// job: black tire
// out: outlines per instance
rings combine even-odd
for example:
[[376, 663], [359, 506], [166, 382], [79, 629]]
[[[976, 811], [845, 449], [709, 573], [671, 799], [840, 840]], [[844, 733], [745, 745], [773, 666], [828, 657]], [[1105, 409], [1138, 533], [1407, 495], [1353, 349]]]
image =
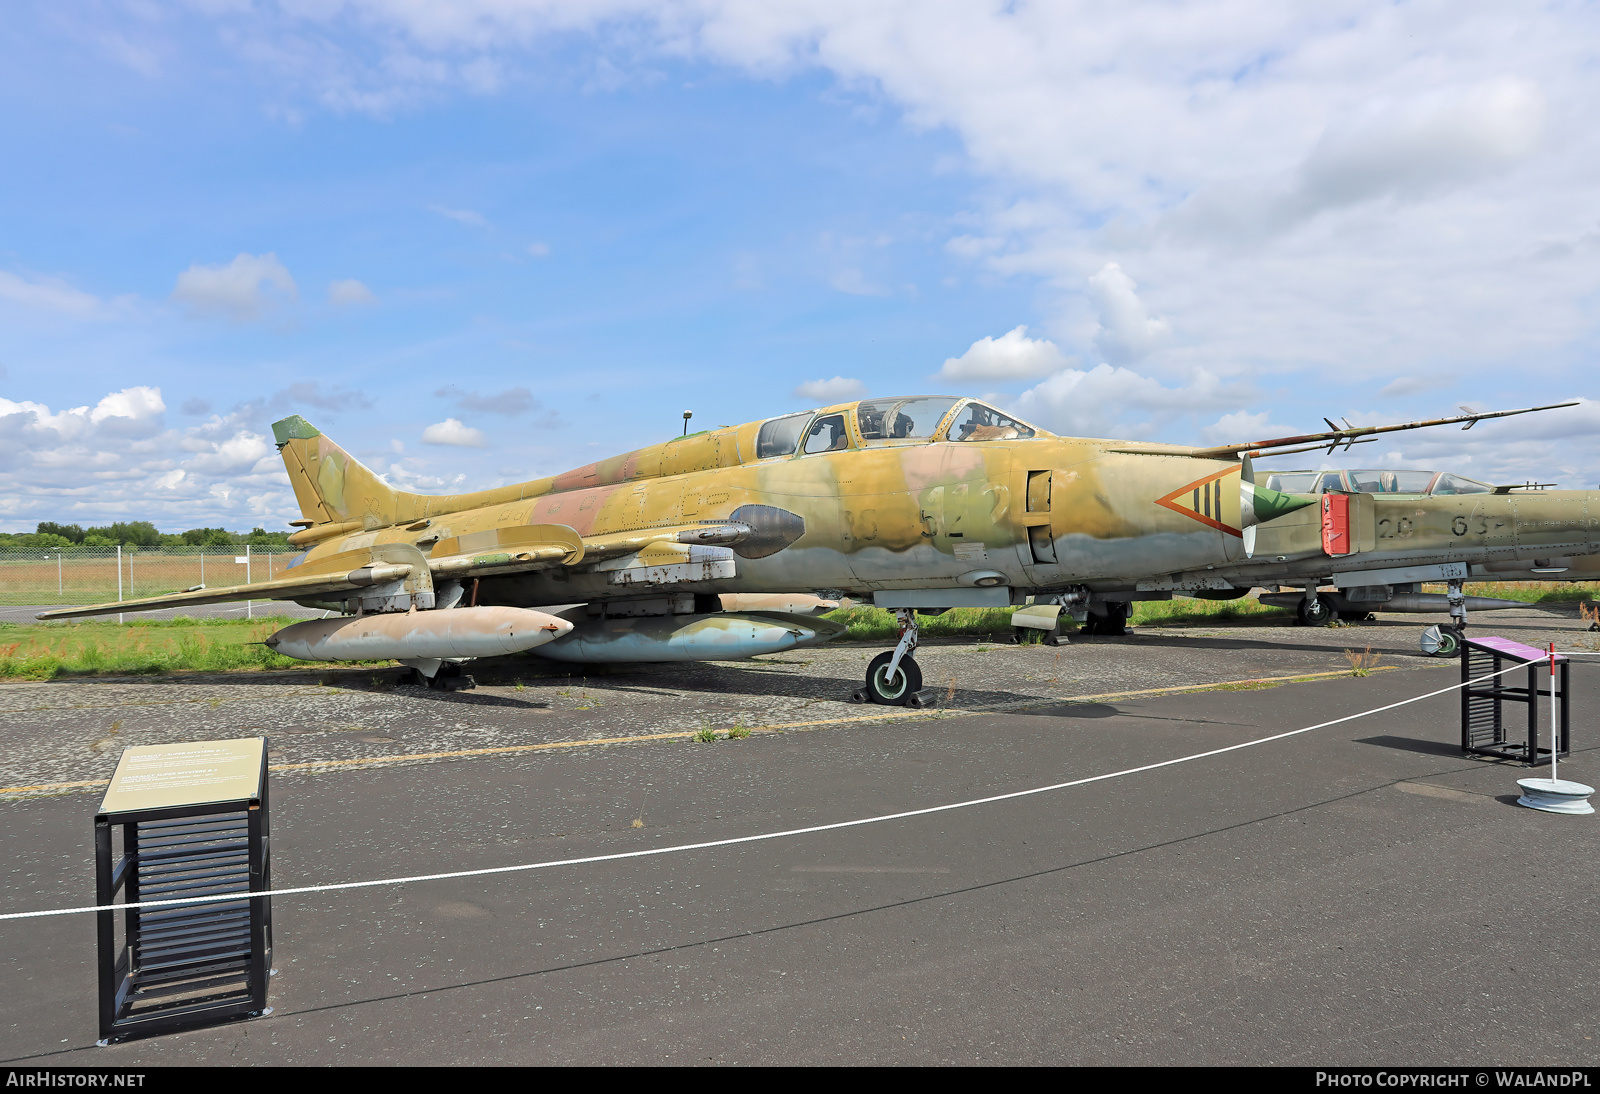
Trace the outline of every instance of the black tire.
[[1439, 627], [1440, 639], [1440, 645], [1433, 655], [1440, 658], [1457, 658], [1461, 655], [1463, 635], [1459, 627], [1449, 626]]
[[901, 659], [895, 679], [891, 682], [886, 677], [886, 671], [894, 651], [885, 651], [870, 661], [866, 676], [866, 691], [871, 702], [881, 705], [905, 705], [922, 688], [922, 676], [920, 668], [909, 655]]
[[1111, 601], [1106, 604], [1107, 611], [1103, 615], [1090, 612], [1087, 622], [1080, 633], [1090, 634], [1098, 636], [1124, 636], [1128, 633], [1127, 624], [1131, 606], [1126, 602]]
[[1309, 601], [1302, 600], [1296, 610], [1298, 623], [1305, 626], [1321, 626], [1333, 620], [1336, 614], [1326, 597], [1318, 596]]

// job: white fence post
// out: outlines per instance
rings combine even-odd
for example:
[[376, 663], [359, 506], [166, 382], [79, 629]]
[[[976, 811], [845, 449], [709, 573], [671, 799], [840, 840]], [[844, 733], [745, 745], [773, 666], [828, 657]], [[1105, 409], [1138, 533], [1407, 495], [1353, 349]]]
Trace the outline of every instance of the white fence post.
[[[251, 583], [251, 548], [247, 542], [246, 547], [247, 585]], [[247, 619], [253, 618], [253, 602], [247, 598], [246, 604], [247, 614]]]
[[[118, 603], [122, 602], [123, 598], [122, 565], [122, 549], [120, 544], [116, 549], [117, 578], [118, 590]], [[124, 614], [119, 612], [118, 617], [119, 625], [124, 622]]]

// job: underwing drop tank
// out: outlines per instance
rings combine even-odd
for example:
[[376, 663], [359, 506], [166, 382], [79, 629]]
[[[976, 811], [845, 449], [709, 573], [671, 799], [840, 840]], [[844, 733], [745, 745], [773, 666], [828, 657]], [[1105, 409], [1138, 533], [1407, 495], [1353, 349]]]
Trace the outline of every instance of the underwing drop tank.
[[280, 630], [266, 640], [266, 646], [285, 656], [312, 661], [459, 659], [499, 656], [525, 651], [556, 640], [574, 629], [571, 621], [536, 610], [498, 605], [437, 610], [370, 614], [306, 621]]
[[566, 614], [577, 619], [571, 633], [532, 651], [538, 656], [573, 663], [661, 662], [739, 659], [817, 644], [841, 636], [849, 627], [827, 619], [776, 612], [726, 612], [617, 618], [585, 618], [581, 608]]

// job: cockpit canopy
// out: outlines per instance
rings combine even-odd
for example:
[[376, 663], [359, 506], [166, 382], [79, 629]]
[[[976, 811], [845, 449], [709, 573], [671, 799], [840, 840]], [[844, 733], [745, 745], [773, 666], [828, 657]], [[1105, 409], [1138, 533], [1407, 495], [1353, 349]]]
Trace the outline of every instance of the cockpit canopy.
[[[793, 455], [798, 449], [805, 454], [842, 450], [857, 444], [866, 447], [921, 443], [942, 439], [960, 442], [1025, 439], [1034, 437], [1038, 431], [1018, 420], [976, 400], [937, 396], [870, 399], [848, 407], [789, 415], [764, 422], [756, 440], [756, 459]], [[854, 420], [854, 438], [847, 423]]]
[[1287, 493], [1357, 493], [1426, 496], [1439, 496], [1490, 493], [1495, 489], [1490, 485], [1447, 472], [1407, 470], [1360, 469], [1353, 470], [1297, 471], [1274, 472], [1266, 477], [1264, 484], [1267, 488]]

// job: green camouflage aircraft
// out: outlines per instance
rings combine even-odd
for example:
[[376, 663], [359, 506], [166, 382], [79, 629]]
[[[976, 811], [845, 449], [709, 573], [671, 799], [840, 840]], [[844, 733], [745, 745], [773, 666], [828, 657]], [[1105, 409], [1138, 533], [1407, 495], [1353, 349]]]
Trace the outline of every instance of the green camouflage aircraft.
[[[1255, 458], [1362, 442], [1368, 435], [1553, 409], [1540, 407], [1378, 427], [1336, 427], [1323, 433], [1207, 448], [1055, 436], [975, 399], [928, 396], [863, 400], [684, 436], [547, 478], [468, 494], [434, 497], [395, 490], [298, 415], [275, 423], [273, 430], [303, 515], [290, 541], [308, 549], [273, 581], [42, 613], [49, 619], [253, 599], [282, 599], [342, 613], [289, 626], [268, 640], [280, 653], [311, 660], [398, 658], [434, 686], [464, 686], [460, 666], [471, 658], [522, 652], [577, 663], [734, 659], [827, 641], [845, 628], [778, 602], [750, 604], [749, 594], [849, 595], [897, 612], [901, 641], [870, 663], [861, 698], [884, 704], [916, 704], [922, 678], [914, 660], [918, 613], [1033, 602], [1034, 626], [1054, 627], [1058, 612], [1077, 618], [1091, 634], [1122, 634], [1131, 601], [1183, 595], [1230, 599], [1262, 585], [1295, 602], [1306, 623], [1340, 612], [1449, 610], [1464, 627], [1466, 609], [1511, 603], [1463, 597], [1462, 582], [1500, 566], [1505, 574], [1551, 572], [1595, 553], [1600, 496], [1576, 491], [1524, 492], [1430, 472], [1280, 473], [1257, 482]], [[1423, 594], [1420, 582], [1447, 581], [1449, 594]]]

